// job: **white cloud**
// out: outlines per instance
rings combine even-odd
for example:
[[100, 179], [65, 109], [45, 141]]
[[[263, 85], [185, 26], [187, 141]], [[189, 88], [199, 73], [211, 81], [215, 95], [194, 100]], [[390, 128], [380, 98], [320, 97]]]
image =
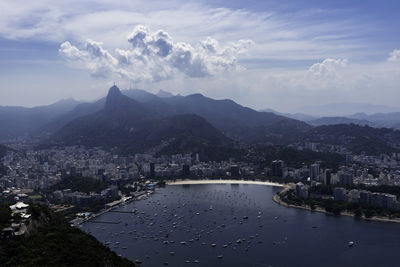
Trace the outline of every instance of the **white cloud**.
[[400, 50], [399, 50], [396, 49], [392, 51], [389, 55], [388, 61], [391, 62], [400, 62]]
[[368, 47], [358, 38], [373, 30], [372, 26], [362, 22], [349, 19], [320, 19], [325, 16], [334, 17], [336, 11], [330, 10], [318, 10], [318, 13], [302, 10], [296, 13], [286, 13], [279, 10], [261, 10], [254, 12], [250, 10], [212, 7], [199, 1], [195, 3], [182, 0], [168, 1], [159, 1], [123, 0], [119, 1], [99, 0], [80, 1], [78, 0], [60, 1], [42, 0], [28, 1], [2, 0], [0, 4], [0, 8], [3, 12], [0, 18], [0, 37], [12, 39], [30, 39], [60, 43], [66, 40], [73, 42], [83, 42], [88, 38], [95, 40], [102, 40], [108, 49], [116, 47], [127, 48], [121, 37], [127, 35], [134, 25], [143, 24], [155, 28], [162, 28], [175, 37], [192, 45], [200, 39], [204, 39], [208, 36], [227, 42], [233, 42], [239, 39], [253, 39], [257, 44], [250, 57], [299, 60], [332, 57], [341, 57], [348, 52], [352, 52], [354, 56], [363, 53], [368, 53]]
[[308, 71], [308, 73], [311, 77], [319, 79], [335, 78], [337, 73], [337, 71], [342, 69], [348, 65], [348, 60], [346, 59], [331, 59], [329, 58], [324, 60], [320, 63], [316, 63], [311, 66]]
[[[43, 0], [28, 1], [0, 0], [0, 38], [18, 40], [29, 46], [31, 41], [59, 46], [60, 54], [70, 62], [71, 66], [86, 69], [95, 77], [112, 77], [115, 82], [129, 84], [129, 80], [137, 81], [137, 87], [149, 90], [164, 89], [183, 94], [201, 92], [214, 97], [231, 98], [253, 107], [284, 107], [288, 109], [299, 105], [304, 106], [310, 102], [319, 103], [348, 99], [355, 101], [390, 103], [397, 105], [396, 99], [400, 98], [399, 84], [400, 68], [386, 61], [394, 62], [399, 60], [399, 50], [394, 50], [388, 58], [375, 34], [380, 26], [359, 16], [343, 16], [342, 9], [333, 10], [329, 9], [308, 12], [307, 8], [299, 8], [297, 12], [286, 11], [277, 0], [268, 9], [254, 11], [243, 9], [223, 8], [200, 1], [195, 2], [183, 0], [164, 1], [158, 0], [147, 1], [139, 0], [73, 0], [65, 1]], [[64, 82], [53, 82], [49, 88], [59, 88], [61, 83], [66, 84], [64, 88], [52, 91], [55, 100], [57, 92], [64, 97], [70, 95], [80, 98], [84, 94], [82, 88], [93, 88], [82, 97], [99, 96], [105, 92], [104, 80], [91, 79], [87, 74], [65, 66], [63, 61], [58, 66], [45, 68], [46, 78], [50, 71]], [[139, 27], [132, 33], [133, 27], [140, 24], [147, 25], [152, 29], [165, 29], [154, 32], [145, 27]], [[255, 43], [247, 53], [243, 54], [251, 43], [240, 39], [252, 39]], [[39, 72], [39, 68], [26, 68], [25, 76], [34, 71]], [[239, 72], [230, 70], [240, 69], [238, 62], [248, 69]], [[0, 98], [7, 105], [4, 92]], [[13, 83], [9, 83], [9, 94], [13, 89]], [[7, 81], [8, 71], [1, 75]], [[40, 91], [41, 83], [33, 89]], [[21, 91], [28, 86], [21, 83]], [[23, 68], [14, 68], [21, 74]], [[35, 83], [33, 77], [28, 87]]]
[[254, 43], [250, 40], [243, 40], [224, 46], [220, 46], [217, 40], [209, 37], [205, 40], [200, 42], [196, 47], [184, 42], [174, 42], [170, 35], [162, 29], [152, 33], [149, 28], [139, 24], [128, 37], [128, 41], [131, 45], [131, 49], [115, 49], [114, 55], [104, 48], [102, 43], [89, 40], [88, 39], [82, 49], [72, 45], [68, 41], [61, 44], [59, 51], [63, 57], [72, 62], [76, 62], [85, 66], [94, 77], [109, 77], [113, 75], [136, 82], [151, 82], [172, 78], [177, 71], [190, 77], [204, 77], [214, 75], [226, 71], [238, 69], [237, 56], [246, 51], [249, 46]]

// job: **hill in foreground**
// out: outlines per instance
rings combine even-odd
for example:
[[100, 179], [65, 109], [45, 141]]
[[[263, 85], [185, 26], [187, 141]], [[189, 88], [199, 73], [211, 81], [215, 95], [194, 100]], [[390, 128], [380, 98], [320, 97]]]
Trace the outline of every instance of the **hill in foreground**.
[[28, 231], [23, 237], [17, 238], [2, 247], [0, 251], [0, 261], [2, 266], [135, 266], [135, 264], [128, 260], [118, 256], [107, 247], [102, 244], [94, 237], [85, 233], [80, 230], [70, 226], [62, 217], [50, 211], [47, 207], [39, 206], [31, 206], [30, 211], [32, 215], [31, 221], [28, 227]]

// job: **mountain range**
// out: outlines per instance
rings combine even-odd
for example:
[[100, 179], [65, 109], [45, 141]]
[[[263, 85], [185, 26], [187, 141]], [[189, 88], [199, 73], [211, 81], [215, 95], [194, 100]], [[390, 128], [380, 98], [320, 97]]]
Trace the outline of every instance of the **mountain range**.
[[88, 146], [100, 146], [108, 148], [116, 148], [123, 153], [138, 152], [145, 152], [152, 149], [161, 154], [198, 152], [203, 159], [212, 160], [219, 160], [228, 153], [235, 153], [233, 141], [221, 133], [203, 118], [194, 114], [162, 115], [156, 111], [147, 107], [134, 99], [122, 94], [118, 87], [112, 86], [109, 91], [103, 108], [96, 112], [74, 119], [56, 131], [52, 137], [53, 141], [66, 145], [80, 144]]
[[381, 105], [362, 103], [341, 102], [339, 103], [333, 103], [322, 105], [311, 105], [304, 107], [296, 109], [295, 113], [301, 113], [319, 117], [324, 116], [324, 117], [341, 116], [347, 117], [348, 115], [362, 112], [368, 114], [380, 113], [384, 113], [399, 112], [400, 110], [399, 108]]
[[344, 124], [355, 124], [363, 126], [366, 125], [377, 128], [387, 128], [400, 129], [400, 112], [378, 113], [367, 114], [363, 112], [360, 112], [344, 116], [340, 116], [335, 113], [331, 116], [322, 116], [312, 115], [301, 113], [283, 113], [276, 111], [272, 109], [262, 109], [261, 112], [271, 112], [277, 115], [283, 116], [291, 118], [305, 122], [313, 126], [329, 125]]
[[[160, 97], [142, 90], [134, 89], [121, 91], [122, 94], [136, 101], [144, 111], [151, 111], [161, 117], [168, 117], [176, 115], [181, 115], [194, 114], [203, 118], [213, 126], [229, 138], [240, 141], [253, 143], [258, 142], [287, 143], [310, 129], [311, 126], [303, 122], [285, 117], [276, 115], [272, 113], [259, 112], [249, 108], [240, 105], [231, 100], [215, 100], [204, 96], [200, 94], [194, 94], [186, 96], [175, 96], [171, 95]], [[59, 117], [55, 120], [41, 128], [42, 132], [47, 132], [52, 133], [75, 119], [100, 111], [106, 103], [106, 98], [103, 98], [93, 103], [85, 103], [77, 105], [75, 109]]]
[[[374, 118], [383, 122], [388, 115], [392, 120], [396, 119], [395, 113], [370, 115], [359, 113], [351, 117], [328, 117], [318, 118], [301, 114], [294, 114], [298, 117], [302, 116], [307, 122], [292, 118], [288, 115], [269, 110], [261, 112], [242, 106], [229, 99], [217, 100], [198, 94], [185, 96], [173, 95], [162, 90], [155, 95], [143, 90], [133, 89], [120, 91], [118, 87], [113, 86], [106, 97], [90, 103], [79, 103], [73, 100], [63, 101], [47, 106], [32, 108], [12, 108], [17, 111], [3, 116], [3, 124], [9, 127], [0, 127], [0, 134], [4, 139], [11, 136], [15, 137], [25, 135], [41, 136], [43, 141], [42, 145], [66, 145], [79, 144], [89, 146], [101, 146], [111, 149], [117, 149], [123, 153], [136, 153], [143, 152], [161, 154], [183, 153], [192, 152], [199, 153], [203, 159], [217, 160], [240, 155], [243, 151], [239, 149], [241, 143], [266, 145], [271, 144], [283, 145], [309, 141], [331, 144], [342, 144], [357, 151], [362, 151], [366, 147], [371, 150], [391, 152], [397, 151], [396, 144], [400, 143], [398, 132], [391, 129], [377, 129], [365, 126], [380, 127], [367, 119]], [[31, 121], [28, 128], [23, 121], [14, 118], [23, 118], [19, 110], [30, 114]], [[357, 138], [364, 141], [356, 146], [351, 140]], [[379, 149], [380, 144], [383, 149]]]

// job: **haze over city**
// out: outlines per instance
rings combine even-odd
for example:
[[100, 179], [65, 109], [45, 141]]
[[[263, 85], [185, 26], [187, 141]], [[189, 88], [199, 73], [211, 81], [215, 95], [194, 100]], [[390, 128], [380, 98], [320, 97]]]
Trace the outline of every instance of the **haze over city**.
[[400, 76], [400, 38], [397, 31], [399, 22], [397, 1], [196, 1], [76, 1], [59, 2], [49, 1], [18, 2], [5, 0], [1, 2], [2, 14], [0, 26], [0, 78], [2, 82], [0, 93], [0, 105], [34, 106], [53, 103], [63, 98], [74, 98], [78, 100], [93, 100], [106, 95], [107, 89], [115, 81], [122, 89], [133, 88], [142, 89], [154, 93], [161, 89], [177, 94], [201, 93], [211, 97], [221, 99], [230, 98], [243, 105], [258, 109], [271, 108], [283, 112], [295, 112], [300, 108], [311, 105], [347, 102], [382, 105], [398, 108]]

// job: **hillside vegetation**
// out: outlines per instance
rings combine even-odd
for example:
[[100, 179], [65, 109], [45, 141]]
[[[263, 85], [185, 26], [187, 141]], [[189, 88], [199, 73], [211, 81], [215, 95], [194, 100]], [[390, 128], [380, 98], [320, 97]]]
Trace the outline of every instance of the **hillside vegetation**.
[[10, 242], [0, 250], [0, 261], [2, 266], [135, 266], [133, 263], [126, 259], [118, 256], [107, 247], [104, 246], [92, 236], [85, 233], [78, 229], [72, 227], [65, 222], [63, 218], [51, 212], [47, 207], [37, 206], [32, 206], [30, 210], [32, 214], [32, 221], [28, 227], [29, 233], [23, 237]]
[[58, 183], [54, 185], [50, 188], [50, 191], [61, 190], [66, 189], [70, 189], [73, 191], [77, 191], [87, 193], [91, 192], [95, 192], [99, 193], [107, 187], [104, 183], [94, 178], [89, 177], [75, 176], [69, 176], [71, 177], [67, 177]]

